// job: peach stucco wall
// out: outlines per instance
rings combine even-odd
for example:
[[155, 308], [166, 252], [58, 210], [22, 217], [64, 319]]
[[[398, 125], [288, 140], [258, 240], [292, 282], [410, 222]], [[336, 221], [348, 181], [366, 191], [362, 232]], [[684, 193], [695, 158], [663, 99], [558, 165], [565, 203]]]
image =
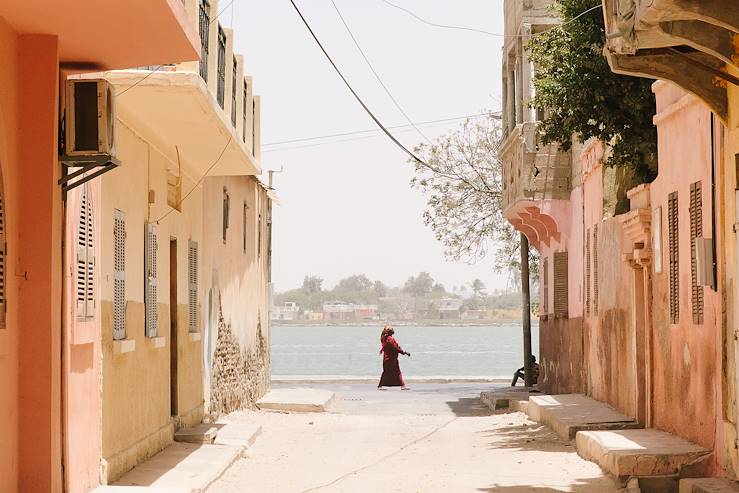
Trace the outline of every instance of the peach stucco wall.
[[[721, 292], [715, 292], [708, 287], [704, 288], [704, 323], [698, 326], [693, 323], [691, 307], [691, 274], [689, 197], [691, 183], [700, 181], [702, 185], [703, 233], [705, 237], [712, 237], [711, 152], [711, 113], [699, 100], [669, 83], [659, 82], [654, 85], [657, 102], [657, 114], [654, 119], [658, 129], [659, 161], [659, 174], [650, 187], [652, 208], [662, 207], [662, 273], [653, 273], [653, 355], [652, 370], [654, 401], [654, 426], [677, 434], [712, 449], [722, 434], [721, 382], [722, 345], [721, 324]], [[679, 296], [680, 302], [679, 323], [671, 324], [669, 316], [669, 265], [667, 225], [668, 193], [678, 191], [679, 229]], [[717, 460], [721, 461], [722, 449], [717, 447]], [[721, 238], [717, 237], [717, 244], [721, 245]]]

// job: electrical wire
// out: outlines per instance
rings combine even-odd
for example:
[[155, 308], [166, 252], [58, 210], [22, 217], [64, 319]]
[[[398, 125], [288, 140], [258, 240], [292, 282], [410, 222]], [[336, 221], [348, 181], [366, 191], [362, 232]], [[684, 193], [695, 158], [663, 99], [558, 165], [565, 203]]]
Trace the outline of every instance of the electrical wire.
[[330, 0], [332, 4], [348, 33], [367, 65], [370, 69], [378, 82], [382, 87], [395, 106], [407, 121], [416, 131], [423, 138], [430, 144], [432, 144], [431, 140], [420, 130], [408, 115], [383, 81], [360, 45], [334, 0]]
[[317, 36], [300, 10], [294, 0], [289, 0], [300, 18], [315, 41], [334, 69], [352, 94], [365, 111], [387, 136], [393, 142], [409, 156], [419, 164], [432, 169], [428, 164], [403, 145], [381, 122], [368, 107], [346, 79], [340, 70], [321, 43]]

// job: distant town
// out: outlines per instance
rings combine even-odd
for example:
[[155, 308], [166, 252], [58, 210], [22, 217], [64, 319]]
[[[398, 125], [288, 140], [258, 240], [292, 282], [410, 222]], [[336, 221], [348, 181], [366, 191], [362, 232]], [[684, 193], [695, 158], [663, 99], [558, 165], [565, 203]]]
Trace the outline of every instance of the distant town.
[[365, 274], [354, 275], [341, 280], [331, 289], [324, 289], [322, 279], [315, 276], [306, 276], [301, 287], [275, 294], [271, 315], [272, 323], [285, 325], [296, 324], [356, 324], [386, 322], [401, 324], [482, 324], [521, 319], [521, 297], [518, 288], [507, 291], [497, 289], [488, 294], [485, 285], [479, 278], [460, 286], [455, 286], [448, 290], [424, 271], [416, 276], [410, 277], [403, 286], [391, 287], [379, 281], [371, 281]]

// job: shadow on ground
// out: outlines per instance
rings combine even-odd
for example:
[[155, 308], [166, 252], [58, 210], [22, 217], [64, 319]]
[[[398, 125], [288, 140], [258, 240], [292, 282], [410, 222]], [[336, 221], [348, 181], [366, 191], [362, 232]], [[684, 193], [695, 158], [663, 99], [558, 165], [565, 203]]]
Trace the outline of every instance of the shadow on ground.
[[614, 492], [614, 486], [611, 481], [605, 478], [588, 478], [586, 479], [580, 479], [575, 482], [560, 486], [514, 485], [516, 486], [498, 486], [494, 485], [482, 488], [476, 488], [479, 492], [502, 493], [561, 493], [565, 492], [574, 493], [587, 493], [610, 492]]
[[554, 451], [561, 452], [565, 446], [571, 448], [572, 446], [566, 442], [562, 441], [558, 435], [545, 426], [537, 423], [517, 424], [511, 423], [500, 427], [482, 431], [484, 437], [491, 440], [489, 446], [490, 449], [514, 449], [519, 450]]
[[481, 403], [479, 397], [463, 397], [458, 399], [455, 401], [446, 401], [446, 403], [452, 412], [459, 417], [471, 417], [490, 416], [492, 413], [490, 409]]

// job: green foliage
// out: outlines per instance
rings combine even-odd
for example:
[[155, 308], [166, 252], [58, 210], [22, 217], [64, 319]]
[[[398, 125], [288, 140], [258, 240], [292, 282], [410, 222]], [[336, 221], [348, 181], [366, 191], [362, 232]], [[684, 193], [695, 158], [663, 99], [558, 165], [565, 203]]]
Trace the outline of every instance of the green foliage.
[[535, 66], [534, 83], [536, 94], [531, 105], [546, 109], [545, 116], [540, 125], [544, 143], [557, 143], [566, 150], [571, 147], [573, 134], [578, 135], [582, 142], [594, 137], [611, 146], [613, 152], [606, 164], [632, 167], [642, 180], [649, 181], [655, 177], [657, 148], [656, 129], [651, 121], [655, 111], [655, 103], [651, 88], [652, 80], [615, 74], [611, 71], [603, 51], [606, 37], [602, 11], [598, 9], [576, 18], [579, 14], [599, 4], [602, 0], [558, 0], [555, 6], [562, 18], [563, 26], [534, 35], [526, 47]]
[[431, 293], [434, 286], [434, 281], [428, 272], [421, 272], [416, 276], [412, 276], [407, 280], [402, 289], [402, 291], [406, 292], [414, 297], [419, 298]]

